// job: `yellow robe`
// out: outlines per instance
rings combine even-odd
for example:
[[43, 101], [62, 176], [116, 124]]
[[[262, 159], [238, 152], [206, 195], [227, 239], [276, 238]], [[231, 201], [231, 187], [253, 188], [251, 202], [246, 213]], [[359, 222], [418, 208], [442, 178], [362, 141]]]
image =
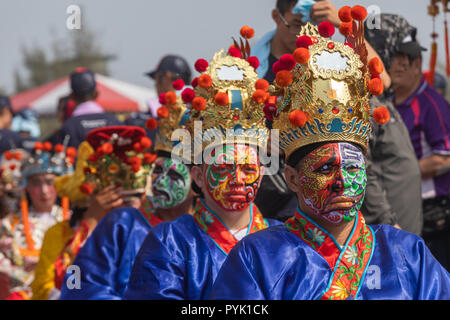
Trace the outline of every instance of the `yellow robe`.
[[39, 259], [35, 272], [34, 279], [31, 285], [32, 291], [32, 300], [47, 300], [52, 290], [55, 290], [55, 270], [54, 263], [65, 246], [75, 232], [69, 225], [69, 221], [65, 220], [56, 224], [47, 231], [44, 237]]

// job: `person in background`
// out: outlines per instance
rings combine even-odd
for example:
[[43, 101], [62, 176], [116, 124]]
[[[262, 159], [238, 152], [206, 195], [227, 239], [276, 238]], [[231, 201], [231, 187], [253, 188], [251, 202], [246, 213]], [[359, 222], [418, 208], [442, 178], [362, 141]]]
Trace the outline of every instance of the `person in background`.
[[157, 68], [144, 74], [146, 75], [155, 81], [155, 87], [158, 97], [148, 100], [149, 112], [153, 118], [158, 118], [157, 111], [161, 105], [159, 97], [164, 93], [174, 90], [172, 83], [181, 78], [185, 84], [190, 84], [191, 82], [192, 71], [187, 62], [184, 58], [178, 55], [165, 55], [159, 62]]
[[121, 189], [114, 186], [109, 186], [95, 194], [89, 195], [80, 190], [81, 185], [85, 182], [85, 169], [89, 166], [88, 159], [95, 152], [88, 142], [84, 141], [78, 148], [75, 173], [57, 177], [55, 181], [55, 188], [60, 198], [67, 197], [73, 212], [69, 219], [59, 222], [47, 230], [44, 237], [38, 263], [35, 272], [34, 280], [31, 284], [32, 292], [31, 300], [55, 300], [59, 298], [63, 280], [67, 269], [73, 262], [79, 251], [102, 218], [112, 209], [123, 204], [121, 197]]
[[432, 253], [443, 266], [450, 270], [450, 105], [440, 94], [425, 81], [422, 70], [422, 53], [425, 49], [416, 40], [416, 30], [403, 40], [396, 49], [395, 55], [390, 68], [394, 94], [392, 99], [406, 126], [419, 163], [422, 179], [422, 191], [424, 224], [423, 231], [423, 237]]
[[[372, 111], [380, 106], [384, 106], [389, 110], [390, 118], [388, 122], [382, 125], [372, 121], [372, 132], [369, 142], [369, 148], [367, 158], [367, 183], [365, 199], [361, 211], [368, 224], [389, 224], [400, 228], [406, 231], [421, 235], [423, 222], [421, 191], [421, 175], [419, 165], [406, 127], [400, 115], [390, 100], [385, 94], [380, 96], [371, 98], [370, 103]], [[396, 48], [403, 38], [414, 29], [402, 16], [382, 13], [379, 18], [381, 28], [368, 28], [366, 19], [365, 37], [379, 55], [384, 65], [390, 66], [394, 57]]]
[[58, 143], [64, 143], [65, 136], [69, 137], [68, 145], [77, 148], [85, 139], [88, 132], [94, 129], [107, 126], [120, 125], [120, 121], [113, 115], [105, 112], [101, 106], [95, 102], [98, 95], [97, 87], [95, 79], [95, 75], [92, 71], [81, 67], [74, 70], [70, 76], [70, 84], [71, 90], [70, 99], [74, 101], [75, 107], [70, 118], [66, 120], [59, 132]]
[[11, 129], [19, 134], [22, 138], [22, 145], [25, 150], [30, 151], [34, 148], [35, 142], [39, 139], [41, 132], [38, 120], [38, 114], [33, 110], [26, 108], [24, 108], [15, 115], [12, 120], [11, 125]]
[[[446, 96], [447, 80], [441, 73], [435, 72], [434, 75], [434, 79], [433, 88], [444, 97]], [[426, 81], [429, 81], [428, 76], [429, 78], [429, 71], [425, 71], [423, 74]]]
[[19, 270], [14, 276], [14, 287], [11, 287], [11, 294], [9, 299], [29, 299], [31, 292], [30, 285], [33, 277], [44, 235], [50, 227], [63, 219], [63, 210], [57, 203], [57, 196], [54, 186], [55, 177], [73, 171], [72, 164], [76, 155], [76, 150], [70, 147], [66, 149], [61, 145], [53, 146], [49, 143], [36, 142], [34, 150], [29, 157], [23, 159], [21, 167], [21, 187], [23, 187], [23, 195], [20, 200], [20, 210], [3, 218], [1, 222], [1, 238], [10, 238], [9, 245], [4, 247], [4, 255], [10, 258], [11, 264], [17, 266]]
[[12, 149], [22, 148], [22, 143], [23, 139], [18, 133], [11, 130], [11, 123], [14, 115], [9, 97], [4, 95], [0, 95], [0, 156], [4, 151]]

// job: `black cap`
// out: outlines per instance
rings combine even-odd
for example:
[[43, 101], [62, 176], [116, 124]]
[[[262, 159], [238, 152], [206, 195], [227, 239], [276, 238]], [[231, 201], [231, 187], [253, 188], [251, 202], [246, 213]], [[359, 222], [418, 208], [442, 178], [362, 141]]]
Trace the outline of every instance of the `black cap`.
[[10, 100], [8, 96], [4, 95], [0, 95], [0, 110], [4, 110], [2, 109], [7, 108], [12, 114], [12, 108]]
[[180, 76], [186, 82], [190, 82], [191, 74], [191, 70], [186, 60], [180, 56], [174, 55], [165, 55], [160, 61], [156, 69], [152, 71], [145, 73], [145, 74], [154, 79], [156, 74], [156, 73], [169, 71], [174, 73]]
[[403, 54], [408, 56], [412, 59], [415, 59], [420, 57], [422, 52], [427, 50], [426, 48], [422, 47], [421, 47], [419, 43], [415, 41], [410, 41], [412, 42], [401, 43], [397, 49], [397, 53]]
[[96, 88], [95, 74], [91, 71], [85, 68], [77, 68], [71, 73], [70, 78], [70, 85], [73, 93], [78, 96], [84, 96], [93, 92]]

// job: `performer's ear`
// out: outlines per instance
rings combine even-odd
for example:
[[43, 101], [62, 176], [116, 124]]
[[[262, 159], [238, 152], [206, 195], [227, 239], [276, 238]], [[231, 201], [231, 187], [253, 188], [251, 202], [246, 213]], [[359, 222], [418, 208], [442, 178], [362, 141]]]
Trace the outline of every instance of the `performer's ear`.
[[299, 174], [298, 170], [288, 165], [286, 165], [284, 169], [284, 172], [286, 180], [288, 186], [292, 191], [296, 193], [300, 192], [300, 181]]
[[203, 174], [202, 165], [196, 165], [191, 168], [191, 177], [192, 179], [199, 188], [203, 191], [204, 187], [203, 178]]

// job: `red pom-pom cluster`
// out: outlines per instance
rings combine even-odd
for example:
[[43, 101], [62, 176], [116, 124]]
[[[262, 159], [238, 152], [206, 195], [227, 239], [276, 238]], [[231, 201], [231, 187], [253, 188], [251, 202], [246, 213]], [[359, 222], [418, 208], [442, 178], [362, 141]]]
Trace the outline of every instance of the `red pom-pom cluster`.
[[194, 66], [197, 72], [198, 71], [200, 73], [205, 72], [207, 69], [209, 65], [207, 61], [204, 59], [199, 59], [195, 62]]
[[318, 29], [320, 35], [325, 38], [329, 38], [334, 35], [335, 31], [335, 27], [334, 26], [331, 22], [327, 21], [324, 21], [319, 24]]
[[248, 26], [244, 26], [240, 29], [240, 33], [242, 37], [246, 39], [252, 39], [255, 33], [254, 29]]
[[182, 79], [178, 79], [172, 82], [173, 89], [174, 88], [176, 90], [181, 90], [185, 85], [184, 81]]
[[252, 57], [247, 58], [247, 62], [256, 70], [259, 66], [260, 64], [259, 59], [255, 56], [250, 56]]
[[195, 97], [195, 91], [190, 88], [185, 88], [181, 94], [182, 100], [186, 103], [191, 103], [192, 101]]
[[298, 37], [296, 41], [296, 47], [299, 48], [304, 48], [308, 49], [309, 46], [313, 44], [313, 43], [312, 39], [309, 36], [305, 35], [301, 35], [303, 36]]
[[390, 118], [390, 114], [388, 109], [386, 107], [382, 106], [380, 107], [378, 107], [374, 110], [373, 115], [374, 120], [379, 124], [384, 124], [388, 122]]
[[150, 118], [146, 120], [146, 128], [149, 130], [153, 130], [157, 128], [157, 120], [153, 118]]
[[230, 47], [228, 51], [228, 54], [233, 57], [240, 58], [242, 57], [241, 51], [238, 48], [234, 47]]
[[288, 117], [290, 122], [293, 126], [299, 127], [303, 127], [306, 123], [307, 119], [305, 112], [298, 110], [294, 110], [290, 112]]
[[282, 68], [282, 70], [286, 70], [290, 71], [291, 70], [295, 67], [296, 63], [296, 62], [292, 54], [285, 54], [281, 56], [279, 61]]

